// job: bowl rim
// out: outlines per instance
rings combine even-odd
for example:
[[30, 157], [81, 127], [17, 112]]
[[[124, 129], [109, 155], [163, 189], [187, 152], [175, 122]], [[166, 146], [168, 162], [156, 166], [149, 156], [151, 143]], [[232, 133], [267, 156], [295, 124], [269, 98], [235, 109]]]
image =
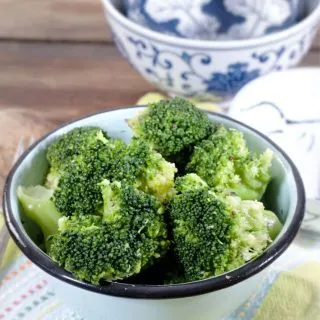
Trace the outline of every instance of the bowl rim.
[[38, 140], [24, 152], [14, 165], [7, 177], [4, 189], [3, 198], [3, 209], [6, 225], [14, 241], [24, 254], [41, 269], [50, 275], [64, 282], [89, 291], [97, 293], [120, 297], [140, 299], [164, 299], [188, 297], [208, 293], [229, 287], [247, 279], [263, 270], [275, 260], [284, 252], [295, 237], [300, 227], [304, 216], [305, 202], [305, 193], [302, 179], [295, 165], [286, 153], [271, 140], [260, 132], [241, 122], [224, 115], [213, 112], [206, 112], [207, 114], [215, 116], [217, 119], [222, 118], [249, 130], [272, 145], [272, 147], [280, 153], [290, 167], [297, 190], [297, 204], [291, 221], [287, 229], [277, 241], [274, 245], [266, 249], [262, 255], [240, 267], [224, 274], [203, 280], [181, 284], [155, 285], [142, 285], [113, 282], [102, 285], [95, 285], [75, 279], [71, 273], [60, 267], [29, 238], [19, 227], [17, 220], [15, 220], [11, 203], [11, 186], [17, 170], [31, 151], [35, 150], [39, 145], [57, 131], [77, 122], [95, 116], [119, 110], [124, 110], [134, 108], [143, 108], [146, 106], [139, 106], [134, 105], [112, 108], [81, 117], [63, 124], [45, 135]]
[[116, 8], [112, 0], [101, 0], [107, 11], [116, 21], [124, 27], [150, 40], [155, 40], [164, 44], [169, 44], [176, 46], [195, 48], [221, 50], [231, 50], [246, 49], [278, 42], [286, 38], [294, 36], [316, 23], [318, 24], [320, 19], [320, 0], [317, 4], [311, 13], [310, 13], [299, 22], [292, 26], [287, 28], [284, 30], [256, 38], [240, 40], [230, 40], [222, 41], [191, 39], [181, 38], [161, 33], [142, 26], [130, 20]]

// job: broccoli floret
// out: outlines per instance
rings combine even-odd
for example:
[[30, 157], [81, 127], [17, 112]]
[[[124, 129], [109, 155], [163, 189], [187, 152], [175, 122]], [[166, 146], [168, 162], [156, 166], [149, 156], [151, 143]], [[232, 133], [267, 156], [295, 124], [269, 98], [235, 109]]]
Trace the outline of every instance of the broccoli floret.
[[161, 202], [165, 202], [173, 196], [174, 192], [174, 177], [177, 170], [174, 164], [166, 161], [160, 154], [156, 152], [152, 152], [145, 168], [142, 175], [140, 177], [140, 181], [141, 183], [140, 188], [147, 193], [151, 194], [158, 198]]
[[196, 146], [187, 167], [187, 172], [194, 172], [207, 182], [210, 187], [214, 188], [215, 191], [228, 193], [233, 192], [244, 200], [260, 200], [264, 193], [271, 178], [270, 169], [273, 156], [272, 150], [266, 150], [263, 154], [258, 155], [249, 151], [242, 133], [234, 129], [227, 129], [220, 125], [211, 136]]
[[170, 204], [170, 216], [173, 229], [174, 250], [184, 270], [187, 281], [195, 281], [220, 274], [238, 267], [261, 254], [271, 242], [270, 232], [273, 228], [268, 222], [263, 204], [256, 201], [242, 200], [238, 197], [232, 196], [223, 197], [198, 184], [199, 179], [194, 179], [196, 188], [192, 188], [189, 180], [195, 176], [190, 176], [180, 181], [179, 193], [173, 198]]
[[235, 163], [235, 171], [239, 176], [242, 182], [234, 186], [232, 190], [240, 197], [245, 200], [261, 200], [271, 179], [271, 173], [270, 169], [272, 164], [273, 157], [273, 153], [270, 149], [266, 149], [263, 153], [259, 155], [255, 154], [251, 154], [251, 156], [246, 159], [241, 159]]
[[231, 240], [229, 253], [228, 256], [228, 265], [226, 269], [221, 269], [219, 273], [236, 268], [251, 260], [261, 254], [272, 241], [270, 233], [271, 226], [267, 221], [263, 203], [253, 200], [242, 200], [238, 197], [232, 196], [228, 196], [225, 200], [228, 206], [228, 210], [232, 215], [234, 226], [231, 231], [230, 236]]
[[147, 141], [150, 145], [167, 159], [171, 160], [176, 156], [184, 152], [184, 150], [194, 145], [209, 135], [212, 130], [212, 124], [206, 115], [191, 103], [177, 97], [171, 100], [161, 100], [160, 102], [149, 104], [148, 108], [135, 118], [128, 121], [129, 125], [136, 136]]
[[162, 202], [167, 201], [174, 193], [174, 177], [177, 170], [174, 164], [167, 161], [158, 152], [154, 151], [150, 145], [144, 141], [133, 138], [128, 146], [128, 151], [124, 160], [124, 165], [129, 162], [131, 162], [132, 167], [135, 168], [135, 174], [130, 174], [134, 177], [136, 177], [136, 183], [138, 188], [157, 197]]
[[101, 128], [95, 127], [80, 127], [72, 130], [63, 135], [56, 139], [48, 148], [47, 153], [47, 157], [49, 164], [57, 170], [58, 170], [73, 159], [74, 156], [78, 155], [87, 150], [92, 146], [96, 148], [97, 144], [103, 144], [107, 143], [109, 138], [107, 134], [103, 132]]
[[107, 143], [109, 138], [107, 134], [99, 128], [90, 126], [88, 127], [82, 127], [76, 128], [56, 139], [48, 148], [47, 153], [47, 157], [50, 167], [49, 172], [46, 179], [45, 186], [52, 189], [56, 188], [63, 170], [74, 158], [93, 147], [95, 149], [99, 148], [99, 146]]
[[171, 205], [170, 215], [172, 220], [173, 232], [174, 248], [179, 261], [183, 267], [187, 281], [199, 280], [217, 274], [217, 268], [225, 268], [227, 263], [227, 254], [230, 243], [230, 230], [232, 227], [232, 218], [227, 214], [225, 214], [226, 208], [224, 203], [220, 201], [209, 191], [204, 191], [199, 188], [194, 191], [188, 191], [173, 198]]
[[138, 273], [143, 269], [165, 254], [169, 247], [166, 225], [164, 221], [164, 209], [156, 198], [124, 183], [104, 180], [99, 186], [101, 188], [104, 200], [104, 211], [103, 216], [89, 215], [62, 217], [59, 221], [59, 232], [51, 237], [48, 253], [51, 258], [73, 274], [76, 278], [97, 284], [101, 280], [109, 281], [126, 278]]
[[114, 140], [109, 140], [105, 143], [96, 145], [97, 146], [84, 150], [82, 154], [75, 157], [64, 169], [60, 177], [58, 185], [53, 194], [53, 200], [58, 210], [65, 215], [68, 216], [75, 214], [102, 214], [103, 201], [99, 186], [98, 184], [104, 179], [110, 178], [111, 174], [121, 172], [121, 168], [118, 164], [120, 160], [124, 155], [126, 151], [126, 146], [123, 141], [116, 139]]
[[37, 224], [41, 229], [43, 233], [45, 240], [51, 235], [57, 233], [58, 229], [58, 224], [57, 222], [61, 215], [57, 210], [51, 200], [50, 200], [54, 191], [41, 186], [29, 187], [25, 187], [19, 186], [17, 190], [17, 196], [19, 200], [24, 212], [26, 216]]
[[127, 146], [122, 140], [110, 139], [105, 143], [92, 147], [76, 157], [66, 166], [62, 173], [57, 187], [54, 193], [54, 202], [59, 211], [68, 216], [75, 214], [102, 214], [103, 201], [98, 184], [104, 179], [108, 179], [112, 181], [126, 181], [126, 183], [135, 185], [140, 189], [148, 193], [155, 195], [159, 200], [164, 201], [168, 199], [173, 193], [174, 179], [174, 175], [176, 171], [174, 164], [168, 163], [161, 155], [157, 153], [144, 141], [134, 140]]

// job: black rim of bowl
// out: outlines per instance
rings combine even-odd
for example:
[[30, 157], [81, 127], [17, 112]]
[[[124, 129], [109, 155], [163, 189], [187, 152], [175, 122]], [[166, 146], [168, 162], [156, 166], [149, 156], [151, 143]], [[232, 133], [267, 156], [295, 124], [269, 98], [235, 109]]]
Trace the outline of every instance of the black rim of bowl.
[[297, 189], [297, 203], [292, 220], [286, 232], [270, 247], [259, 257], [237, 269], [218, 276], [199, 281], [172, 285], [142, 285], [113, 282], [100, 285], [95, 285], [78, 280], [73, 277], [71, 273], [60, 267], [54, 262], [20, 229], [18, 224], [13, 215], [10, 198], [11, 198], [11, 184], [14, 176], [17, 169], [29, 153], [39, 144], [49, 136], [58, 130], [72, 123], [97, 115], [121, 109], [140, 107], [138, 106], [124, 106], [126, 107], [113, 108], [82, 117], [64, 124], [44, 136], [36, 142], [20, 157], [11, 170], [6, 181], [3, 197], [3, 206], [6, 224], [13, 239], [24, 254], [34, 263], [48, 274], [58, 279], [77, 287], [97, 293], [129, 298], [160, 299], [176, 298], [187, 297], [207, 293], [229, 287], [238, 283], [258, 273], [264, 269], [280, 256], [294, 239], [299, 229], [303, 219], [305, 206], [305, 193], [303, 183], [300, 175], [295, 165], [285, 152], [266, 136], [251, 127], [229, 117], [224, 115], [212, 112], [207, 113], [230, 121], [248, 129], [272, 145], [274, 149], [282, 155], [289, 165], [291, 169]]

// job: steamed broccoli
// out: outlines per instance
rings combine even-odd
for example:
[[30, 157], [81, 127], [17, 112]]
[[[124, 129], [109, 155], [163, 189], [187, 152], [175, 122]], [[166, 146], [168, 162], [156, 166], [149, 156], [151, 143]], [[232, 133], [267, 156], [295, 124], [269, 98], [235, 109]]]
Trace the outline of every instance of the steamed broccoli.
[[[126, 181], [127, 183], [135, 185], [142, 190], [155, 196], [161, 201], [165, 201], [173, 194], [174, 178], [176, 170], [174, 165], [164, 160], [162, 156], [154, 151], [146, 142], [133, 139], [128, 146], [122, 140], [116, 139], [100, 139], [95, 143], [93, 142], [78, 150], [78, 154], [73, 156], [71, 161], [66, 163], [60, 173], [59, 181], [53, 195], [53, 200], [59, 211], [65, 215], [82, 214], [101, 214], [103, 205], [103, 201], [98, 184], [105, 179], [109, 179], [112, 181]], [[60, 146], [59, 142], [50, 149], [52, 153], [55, 151], [55, 146]], [[73, 142], [72, 138], [69, 142], [71, 146]], [[77, 144], [73, 147], [76, 148]]]
[[209, 189], [209, 187], [205, 181], [196, 174], [192, 173], [190, 173], [182, 177], [178, 177], [175, 182], [175, 189], [178, 193], [182, 193], [191, 189], [193, 190], [200, 189]]
[[[260, 155], [250, 152], [242, 133], [236, 130], [213, 125], [208, 117], [189, 102], [179, 98], [153, 103], [136, 118], [128, 121], [135, 134], [128, 144], [119, 139], [112, 139], [99, 127], [88, 127], [76, 128], [56, 139], [48, 148], [47, 155], [49, 167], [44, 186], [18, 187], [17, 195], [26, 216], [37, 224], [43, 232], [46, 252], [53, 260], [70, 272], [78, 279], [97, 284], [104, 280], [143, 281], [144, 276], [152, 276], [155, 271], [159, 282], [177, 283], [197, 280], [220, 274], [238, 267], [261, 254], [278, 234], [282, 226], [276, 215], [272, 212], [264, 209], [263, 204], [257, 201], [261, 199], [271, 178], [270, 169], [273, 155], [269, 149]], [[175, 180], [178, 165], [180, 177]]]
[[146, 110], [133, 119], [129, 120], [129, 125], [132, 129], [135, 135], [151, 144], [153, 148], [159, 152], [167, 159], [171, 160], [181, 156], [197, 143], [209, 135], [212, 130], [212, 124], [206, 115], [191, 103], [178, 97], [171, 100], [163, 100], [157, 103], [150, 104]]
[[47, 154], [47, 159], [50, 166], [50, 170], [47, 176], [46, 183], [46, 187], [53, 189], [57, 187], [59, 179], [64, 167], [68, 165], [75, 157], [81, 154], [86, 151], [92, 147], [96, 149], [101, 145], [106, 144], [109, 138], [107, 134], [99, 128], [90, 126], [88, 127], [82, 127], [76, 128], [58, 138], [48, 147]]
[[69, 216], [75, 214], [101, 214], [103, 205], [103, 199], [98, 184], [104, 179], [111, 178], [111, 175], [122, 174], [122, 168], [119, 164], [120, 160], [124, 155], [126, 151], [126, 145], [122, 140], [114, 139], [84, 150], [81, 154], [73, 158], [71, 162], [65, 166], [60, 176], [59, 182], [53, 194], [53, 201], [58, 210], [63, 214]]
[[[35, 221], [46, 232], [47, 252], [52, 259], [69, 271], [78, 279], [98, 284], [100, 280], [109, 281], [126, 278], [140, 272], [144, 268], [150, 265], [157, 259], [164, 255], [169, 247], [166, 225], [164, 221], [164, 209], [155, 197], [138, 190], [132, 186], [119, 182], [110, 183], [107, 179], [99, 184], [104, 200], [104, 216], [88, 215], [65, 217], [55, 213], [47, 193], [50, 191], [41, 190], [46, 196], [39, 195], [35, 190], [29, 191], [30, 196], [25, 194], [23, 189], [18, 195], [20, 200], [24, 205], [26, 215]], [[39, 210], [45, 208], [50, 209], [41, 211], [41, 216]]]
[[241, 199], [248, 200], [260, 200], [264, 193], [271, 178], [270, 169], [273, 156], [271, 150], [266, 150], [262, 155], [258, 155], [249, 151], [242, 133], [234, 129], [228, 129], [220, 125], [211, 136], [196, 146], [187, 167], [187, 172], [194, 172], [206, 181], [216, 192], [235, 192]]
[[107, 134], [97, 127], [88, 127], [79, 127], [72, 130], [63, 135], [58, 138], [48, 147], [47, 154], [47, 158], [50, 166], [58, 170], [73, 159], [73, 157], [80, 154], [85, 151], [91, 147], [95, 147], [99, 144], [106, 144], [109, 138]]
[[172, 199], [170, 213], [173, 229], [174, 249], [178, 258], [184, 269], [185, 276], [188, 281], [199, 280], [231, 270], [260, 255], [271, 242], [270, 230], [274, 230], [267, 216], [273, 214], [273, 225], [278, 220], [273, 213], [265, 211], [262, 203], [256, 201], [242, 200], [238, 197], [232, 196], [221, 197], [210, 190], [204, 181], [200, 183], [200, 178], [195, 175], [188, 175], [177, 179], [180, 192]]
[[177, 170], [174, 164], [167, 161], [163, 158], [161, 154], [153, 150], [149, 144], [142, 140], [135, 139], [133, 138], [128, 146], [128, 151], [126, 156], [123, 160], [125, 165], [128, 161], [132, 161], [132, 167], [136, 167], [136, 172], [134, 176], [136, 177], [136, 184], [138, 188], [157, 197], [161, 201], [168, 201], [174, 193], [174, 177]]

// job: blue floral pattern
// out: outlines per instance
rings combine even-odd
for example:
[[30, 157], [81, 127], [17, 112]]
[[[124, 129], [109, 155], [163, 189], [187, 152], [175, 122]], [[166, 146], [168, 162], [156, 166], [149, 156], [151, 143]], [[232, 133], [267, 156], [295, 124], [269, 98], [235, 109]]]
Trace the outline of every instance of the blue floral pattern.
[[180, 93], [174, 89], [175, 85], [173, 76], [171, 76], [171, 72], [175, 72], [174, 65], [178, 60], [185, 66], [181, 70], [179, 77], [180, 87], [184, 95], [189, 96], [194, 96], [200, 93], [192, 88], [191, 82], [197, 81], [201, 86], [201, 93], [225, 97], [232, 96], [243, 86], [260, 75], [259, 69], [250, 70], [248, 63], [240, 62], [229, 65], [225, 72], [213, 72], [207, 76], [201, 71], [205, 68], [210, 67], [213, 61], [210, 55], [202, 53], [198, 53], [190, 54], [185, 51], [180, 55], [170, 51], [161, 51], [156, 47], [141, 40], [129, 36], [128, 39], [136, 48], [136, 56], [140, 59], [149, 59], [150, 65], [143, 70], [149, 77], [153, 78], [152, 82], [160, 83], [160, 87], [173, 93]]
[[222, 73], [216, 72], [212, 73], [212, 75], [210, 79], [204, 81], [207, 86], [207, 91], [216, 93], [223, 94], [227, 92], [231, 94], [235, 94], [245, 85], [252, 80], [258, 77], [260, 73], [259, 69], [255, 69], [248, 71], [248, 63], [236, 63], [228, 66], [228, 69], [226, 73]]
[[278, 71], [296, 65], [306, 51], [312, 37], [316, 30], [310, 32], [288, 46], [283, 45], [276, 49], [271, 49], [262, 51], [257, 48], [253, 48], [250, 54], [245, 60], [243, 55], [239, 61], [232, 56], [231, 62], [226, 64], [220, 60], [216, 61], [216, 53], [209, 50], [200, 51], [190, 48], [175, 50], [175, 48], [165, 48], [160, 44], [138, 36], [128, 35], [122, 39], [115, 37], [115, 41], [120, 51], [133, 67], [145, 78], [159, 88], [174, 95], [179, 95], [188, 97], [197, 96], [226, 100], [231, 98], [246, 84], [256, 78], [271, 71]]
[[297, 22], [299, 16], [300, 6], [300, 0], [273, 0], [267, 5], [261, 4], [261, 1], [251, 0], [173, 0], [169, 1], [149, 0], [124, 0], [124, 6], [126, 15], [132, 20], [153, 30], [183, 38], [204, 39], [244, 39], [261, 36], [265, 34], [282, 30], [292, 25]]

